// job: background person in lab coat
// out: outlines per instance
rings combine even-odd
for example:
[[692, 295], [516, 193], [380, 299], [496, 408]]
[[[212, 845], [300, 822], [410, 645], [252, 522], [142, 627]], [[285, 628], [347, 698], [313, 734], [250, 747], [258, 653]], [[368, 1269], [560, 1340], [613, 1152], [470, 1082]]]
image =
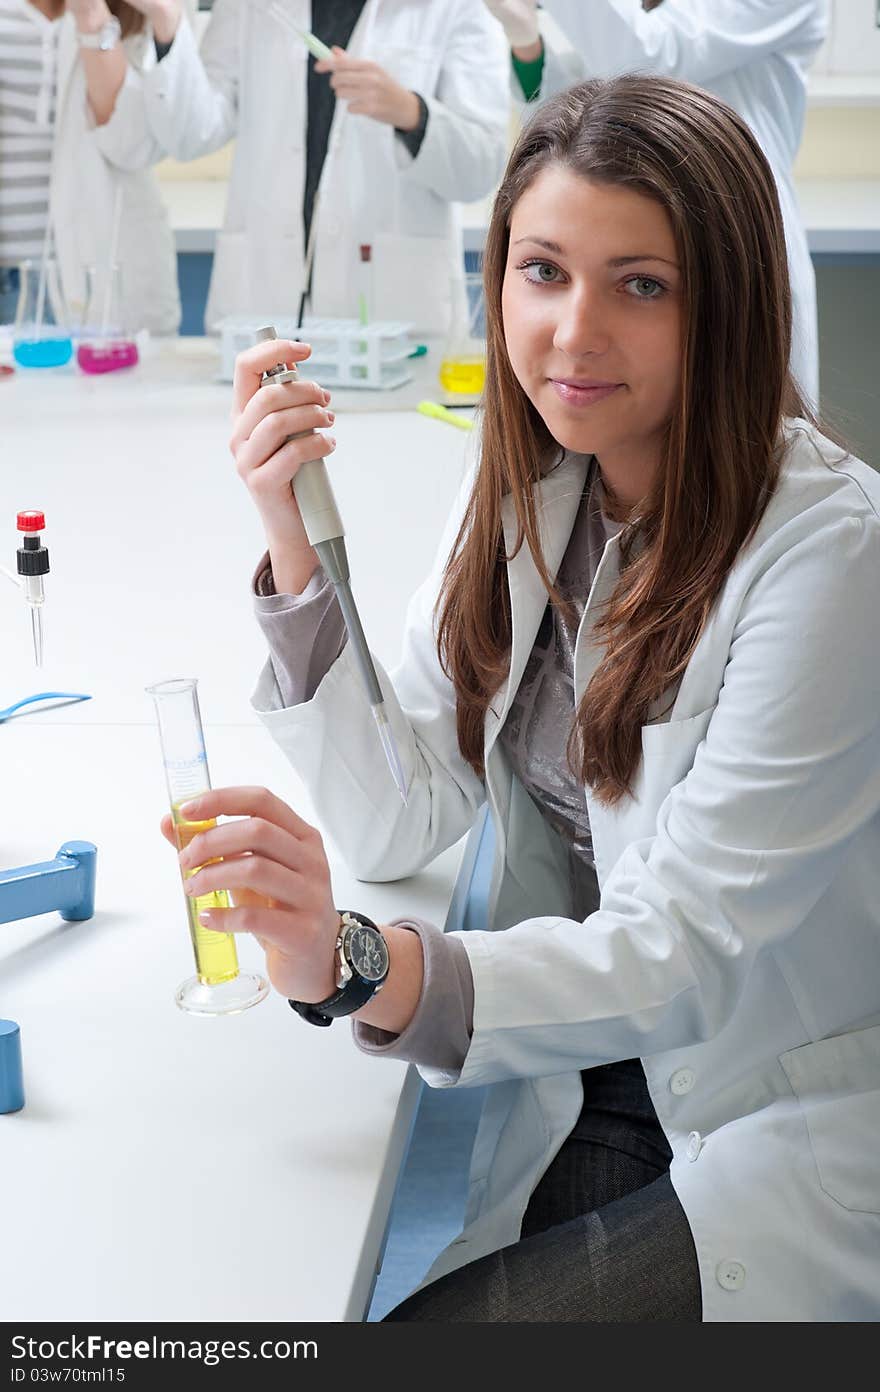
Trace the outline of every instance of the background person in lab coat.
[[[15, 318], [19, 264], [24, 258], [39, 261], [44, 251], [47, 220], [51, 217], [53, 242], [71, 315], [76, 321], [85, 305], [85, 268], [107, 260], [117, 194], [121, 190], [122, 204], [117, 260], [121, 263], [125, 318], [132, 333], [143, 327], [160, 334], [176, 331], [180, 318], [175, 249], [167, 215], [147, 160], [119, 160], [105, 148], [105, 133], [129, 64], [134, 72], [156, 61], [151, 32], [138, 8], [112, 0], [35, 0], [0, 0], [0, 294], [0, 321]], [[104, 51], [82, 47], [79, 39], [100, 34], [114, 17], [121, 23], [121, 41]]]
[[819, 399], [819, 361], [815, 277], [791, 172], [801, 139], [806, 101], [806, 72], [828, 32], [828, 0], [658, 0], [642, 5], [639, 0], [544, 0], [542, 9], [558, 23], [575, 51], [562, 50], [552, 35], [542, 38], [537, 0], [484, 0], [487, 7], [501, 21], [513, 52], [518, 81], [526, 97], [549, 96], [585, 76], [607, 77], [637, 69], [692, 82], [720, 96], [749, 123], [774, 171], [785, 224], [793, 300], [792, 370], [806, 398], [816, 406]]
[[[465, 479], [431, 573], [410, 604], [400, 666], [377, 671], [408, 782], [405, 807], [388, 773], [335, 600], [306, 539], [288, 480], [302, 461], [329, 450], [327, 397], [308, 382], [260, 388], [260, 371], [280, 356], [304, 359], [305, 345], [259, 345], [237, 361], [232, 452], [265, 526], [270, 551], [258, 568], [256, 609], [271, 649], [253, 704], [308, 788], [318, 817], [359, 879], [382, 881], [414, 874], [466, 832], [487, 804], [496, 838], [487, 930], [447, 934], [407, 918], [384, 927], [391, 967], [381, 991], [354, 1013], [357, 1043], [368, 1052], [412, 1059], [434, 1087], [489, 1085], [473, 1154], [466, 1226], [396, 1320], [872, 1320], [880, 1315], [880, 1179], [875, 1161], [880, 1069], [880, 615], [880, 479], [817, 431], [789, 374], [790, 299], [783, 228], [771, 170], [746, 125], [712, 94], [662, 78], [588, 82], [539, 107], [514, 150], [493, 211], [485, 258], [488, 358], [480, 457]], [[180, 858], [193, 896], [224, 888], [248, 898], [204, 921], [260, 938], [274, 987], [297, 1003], [327, 1003], [335, 992], [334, 945], [340, 925], [321, 834], [266, 790], [233, 787], [202, 795], [184, 815], [240, 818], [196, 837]]]
[[[316, 237], [310, 304], [315, 313], [350, 317], [358, 311], [360, 245], [372, 246], [373, 316], [413, 320], [421, 331], [443, 331], [448, 325], [452, 277], [462, 278], [461, 247], [451, 204], [479, 199], [493, 189], [504, 162], [508, 108], [507, 55], [502, 33], [488, 14], [469, 0], [217, 0], [199, 53], [188, 23], [181, 22], [170, 50], [144, 82], [142, 92], [149, 131], [168, 153], [183, 161], [214, 150], [237, 137], [224, 225], [217, 238], [206, 319], [210, 330], [227, 314], [296, 314], [299, 305], [309, 231]], [[294, 26], [344, 47], [329, 64], [316, 65]]]

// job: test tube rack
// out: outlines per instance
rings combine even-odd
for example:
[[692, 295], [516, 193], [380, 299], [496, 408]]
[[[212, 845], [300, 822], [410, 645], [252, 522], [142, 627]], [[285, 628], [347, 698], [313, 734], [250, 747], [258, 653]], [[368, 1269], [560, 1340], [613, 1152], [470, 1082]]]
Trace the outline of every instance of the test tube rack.
[[70, 841], [63, 844], [54, 860], [0, 872], [0, 923], [9, 922], [57, 910], [66, 921], [83, 921], [94, 915], [97, 848], [87, 841]]
[[221, 380], [232, 381], [236, 354], [253, 345], [258, 328], [265, 323], [274, 322], [279, 338], [307, 342], [313, 350], [304, 371], [318, 380], [322, 386], [361, 390], [390, 390], [412, 381], [412, 374], [408, 360], [414, 346], [411, 337], [412, 324], [398, 321], [376, 321], [365, 325], [354, 319], [328, 318], [308, 318], [299, 327], [293, 318], [255, 319], [250, 316], [230, 316], [221, 321]]

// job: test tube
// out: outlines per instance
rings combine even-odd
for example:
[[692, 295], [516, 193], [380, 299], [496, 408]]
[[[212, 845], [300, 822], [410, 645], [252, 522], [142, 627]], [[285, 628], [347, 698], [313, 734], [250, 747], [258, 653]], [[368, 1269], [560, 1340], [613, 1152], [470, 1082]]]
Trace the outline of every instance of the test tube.
[[[165, 681], [145, 688], [155, 701], [170, 806], [179, 851], [198, 834], [215, 826], [216, 818], [192, 822], [181, 816], [181, 806], [211, 788], [195, 678]], [[205, 928], [198, 920], [203, 910], [231, 907], [227, 891], [216, 891], [196, 897], [185, 896], [197, 974], [181, 983], [174, 996], [180, 1009], [199, 1015], [237, 1014], [264, 999], [269, 989], [267, 981], [259, 974], [240, 972], [234, 935]], [[197, 870], [190, 869], [183, 878], [190, 878]]]

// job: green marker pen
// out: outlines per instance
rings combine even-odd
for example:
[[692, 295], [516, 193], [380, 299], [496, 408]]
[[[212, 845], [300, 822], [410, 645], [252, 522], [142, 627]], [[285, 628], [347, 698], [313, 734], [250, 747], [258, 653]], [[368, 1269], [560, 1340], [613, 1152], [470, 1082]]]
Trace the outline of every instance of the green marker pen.
[[416, 408], [419, 413], [448, 423], [466, 431], [471, 431], [474, 427], [473, 420], [459, 415], [440, 404], [429, 400], [424, 400], [418, 404]]

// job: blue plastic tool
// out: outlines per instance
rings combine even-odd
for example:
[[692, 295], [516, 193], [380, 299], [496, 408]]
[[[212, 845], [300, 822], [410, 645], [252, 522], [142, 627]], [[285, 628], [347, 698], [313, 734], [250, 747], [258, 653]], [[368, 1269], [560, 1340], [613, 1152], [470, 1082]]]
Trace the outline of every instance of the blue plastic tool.
[[24, 698], [7, 707], [0, 710], [0, 722], [4, 721], [20, 709], [33, 703], [54, 699], [62, 699], [74, 702], [89, 700], [91, 696], [86, 694], [62, 692], [47, 692], [35, 694]]
[[63, 844], [54, 860], [0, 872], [0, 923], [9, 922], [57, 910], [66, 921], [80, 921], [93, 917], [94, 909], [97, 849], [88, 841], [70, 841]]
[[22, 1063], [19, 1026], [15, 1021], [0, 1019], [0, 1114], [15, 1112], [21, 1110], [24, 1105], [24, 1097]]
[[[0, 872], [0, 924], [57, 910], [66, 921], [79, 921], [91, 918], [94, 912], [97, 849], [93, 844], [85, 841], [70, 841], [63, 844], [54, 860]], [[18, 1111], [24, 1106], [24, 1094], [19, 1025], [14, 1021], [0, 1019], [0, 1114]]]

